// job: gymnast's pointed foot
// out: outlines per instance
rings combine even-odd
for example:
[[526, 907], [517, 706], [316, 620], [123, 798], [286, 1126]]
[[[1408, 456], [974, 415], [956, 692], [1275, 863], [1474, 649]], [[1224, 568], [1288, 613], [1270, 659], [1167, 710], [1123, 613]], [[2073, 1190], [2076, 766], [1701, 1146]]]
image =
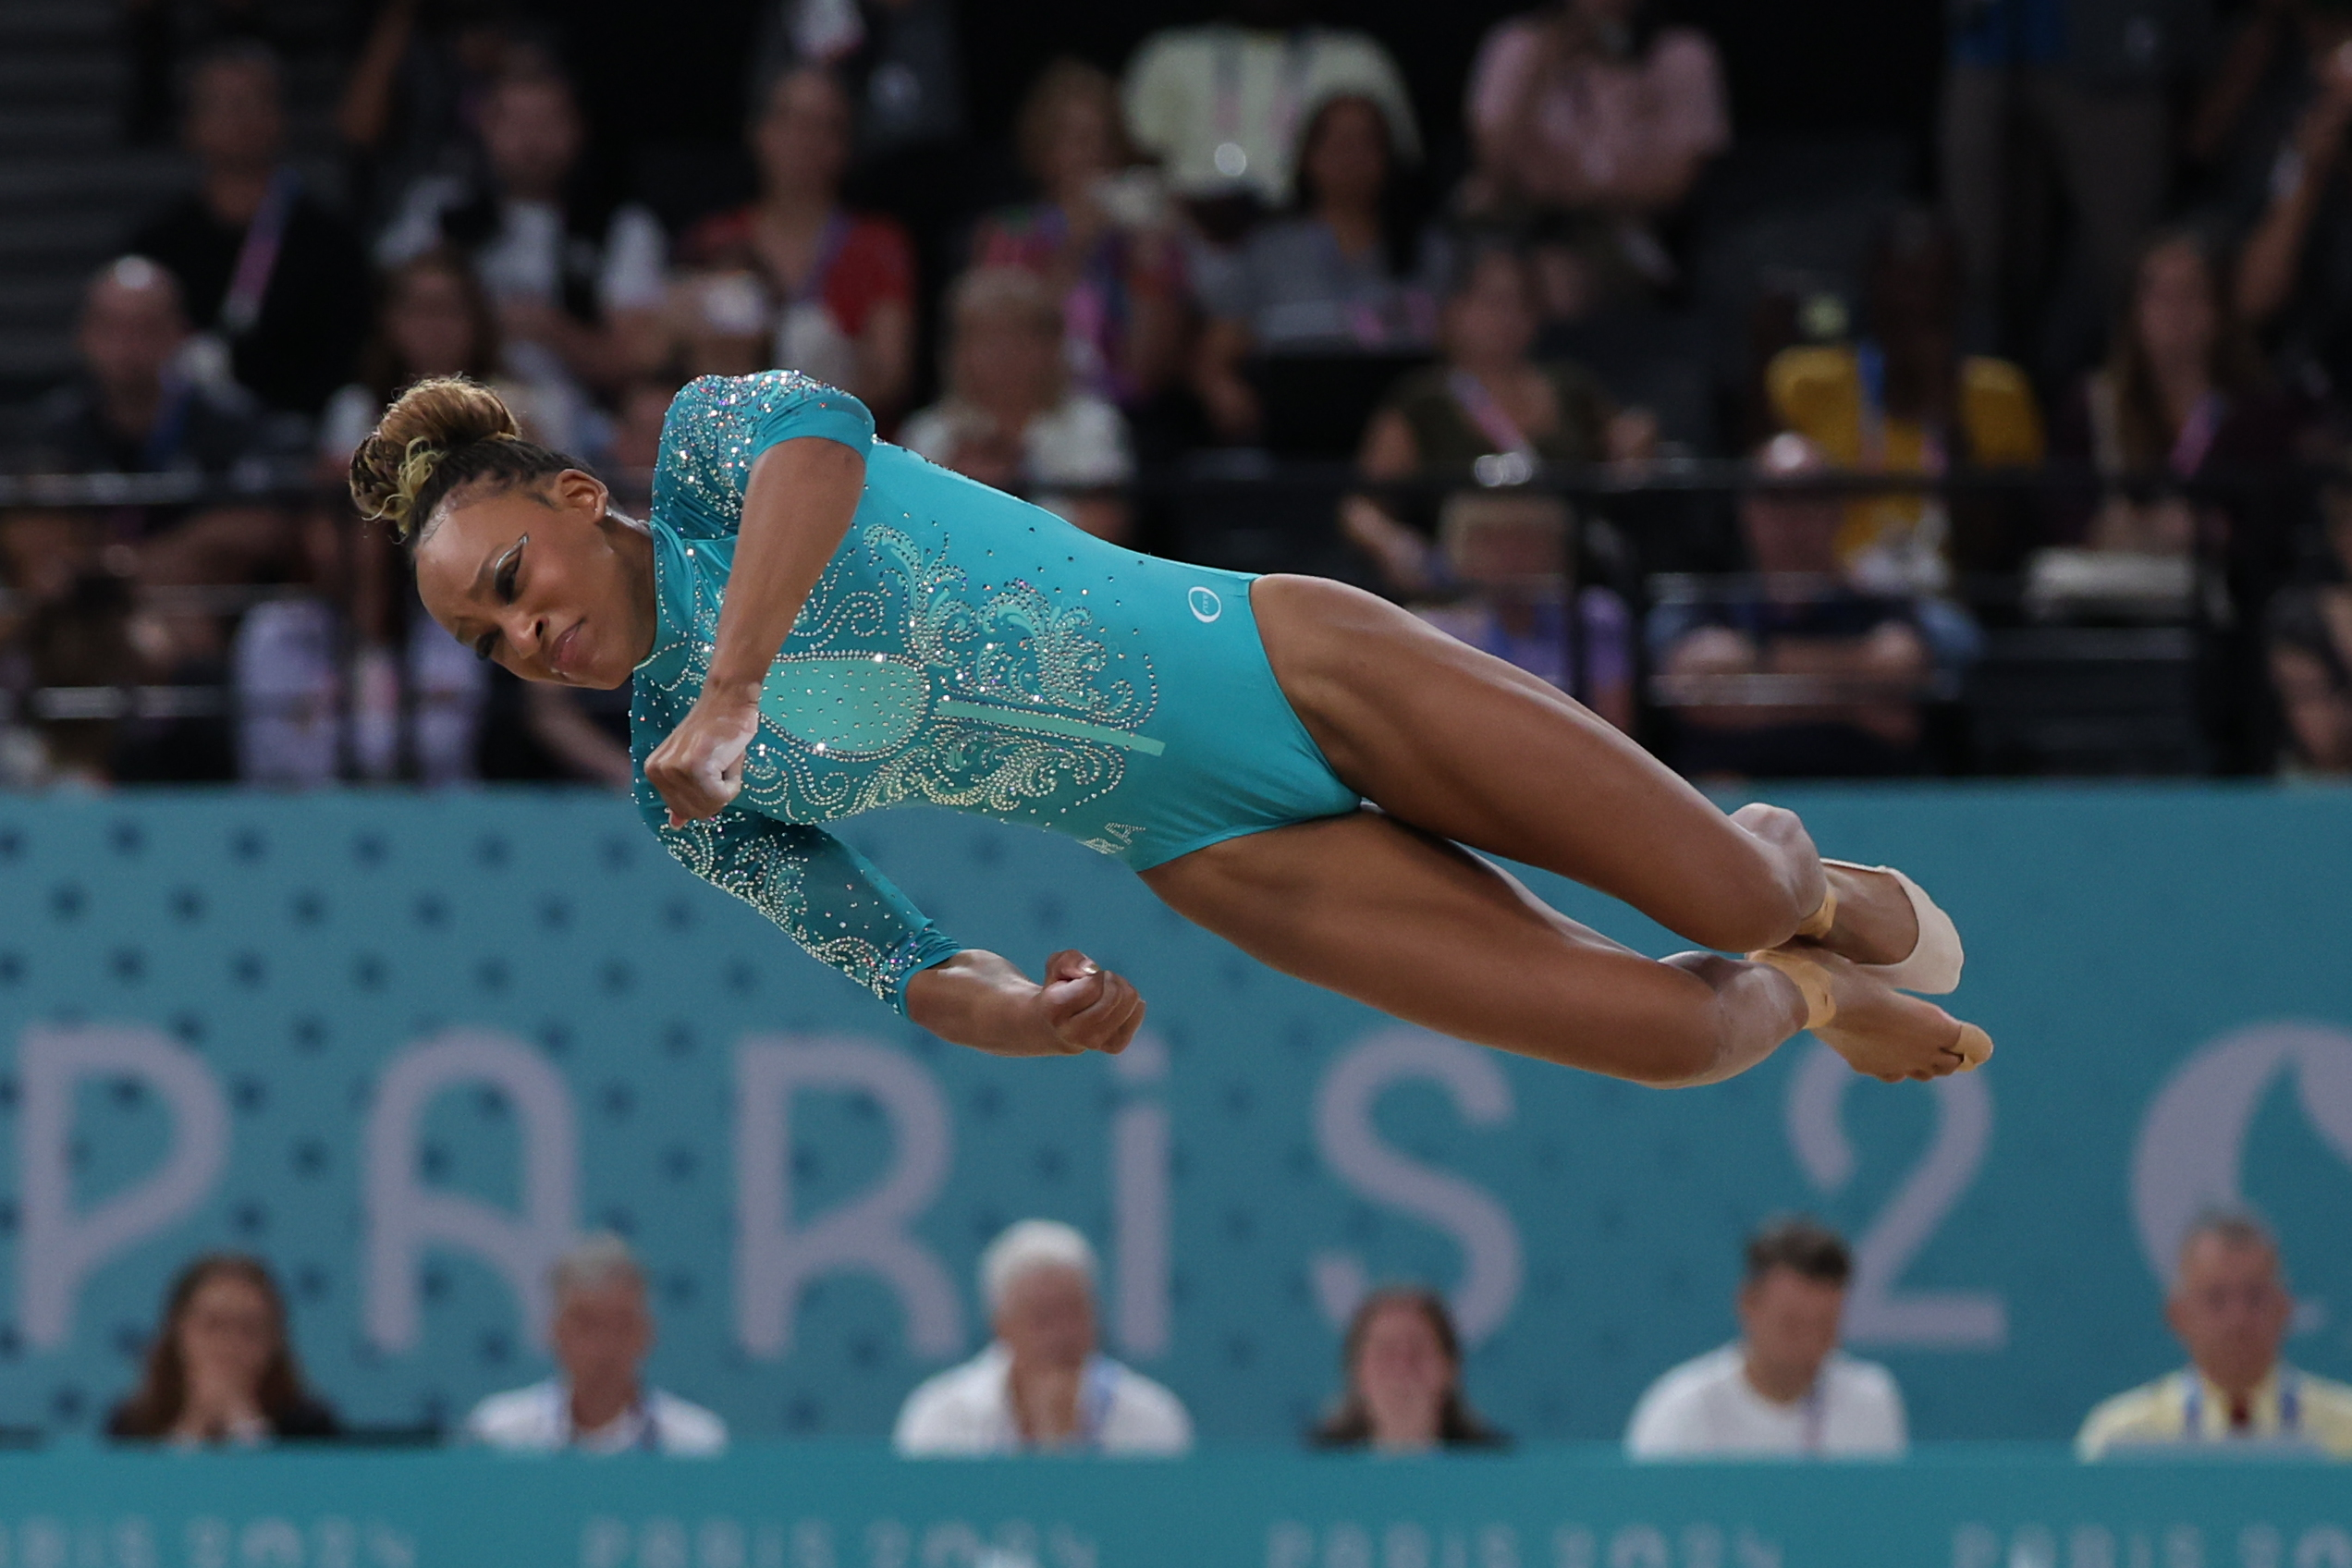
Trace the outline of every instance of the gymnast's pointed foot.
[[1932, 995], [1948, 994], [1958, 986], [1965, 961], [1961, 939], [1953, 920], [1907, 876], [1893, 868], [1824, 859], [1827, 895], [1817, 912], [1799, 928], [1798, 936], [1865, 967], [1875, 979], [1896, 989]]
[[1890, 986], [1869, 965], [1858, 964], [1827, 949], [1792, 946], [1749, 955], [1752, 960], [1778, 970], [1796, 985], [1807, 1004], [1807, 1027], [1859, 1072], [1890, 1082], [1929, 1079], [1976, 1069], [1992, 1055], [1992, 1043], [1984, 1030], [1954, 1018], [1942, 1009]]

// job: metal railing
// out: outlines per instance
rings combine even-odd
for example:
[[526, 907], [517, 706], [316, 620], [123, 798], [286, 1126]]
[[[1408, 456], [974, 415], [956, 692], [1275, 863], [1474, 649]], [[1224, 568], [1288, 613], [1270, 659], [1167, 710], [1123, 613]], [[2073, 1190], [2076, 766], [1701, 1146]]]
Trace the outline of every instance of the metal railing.
[[[1570, 503], [1562, 577], [1596, 559], [1596, 543], [1609, 537], [1618, 554], [1611, 585], [1639, 619], [1657, 603], [1759, 590], [1758, 579], [1741, 574], [1652, 573], [1642, 569], [1656, 533], [1677, 525], [1648, 511], [1724, 507], [1751, 493], [1841, 498], [1907, 496], [2028, 508], [2083, 505], [2102, 495], [2177, 496], [2221, 507], [2254, 503], [2307, 508], [2321, 485], [2345, 483], [2342, 470], [2304, 464], [2211, 472], [2186, 478], [2163, 472], [2105, 474], [2086, 464], [2052, 463], [2033, 470], [1958, 470], [1936, 475], [1842, 472], [1761, 477], [1745, 463], [1677, 458], [1634, 465], [1544, 466], [1498, 458], [1403, 480], [1370, 482], [1346, 463], [1284, 461], [1248, 452], [1219, 452], [1157, 468], [1111, 491], [1149, 517], [1179, 519], [1177, 553], [1211, 564], [1263, 568], [1265, 561], [1221, 560], [1181, 546], [1205, 531], [1183, 523], [1248, 509], [1260, 520], [1258, 548], [1331, 559], [1337, 503], [1354, 494], [1422, 505], [1463, 492], [1556, 496]], [[185, 511], [210, 506], [325, 507], [349, 519], [348, 501], [305, 460], [244, 464], [229, 474], [0, 474], [0, 515], [31, 509], [117, 516], [129, 509]], [[1951, 671], [1903, 689], [1797, 673], [1765, 672], [1663, 679], [1648, 669], [1639, 635], [1633, 648], [1647, 719], [1670, 726], [1678, 710], [1718, 706], [1804, 707], [1903, 699], [1946, 705], [1968, 700]], [[240, 696], [227, 682], [0, 686], [0, 723], [144, 721], [235, 724]], [[124, 585], [136, 608], [162, 617], [232, 619], [266, 602], [319, 596], [312, 584], [281, 583]], [[2019, 621], [2026, 583], [2015, 572], [1960, 572], [1948, 594], [1995, 625]], [[2218, 623], [2211, 594], [2190, 594], [2164, 643], [2163, 661], [2196, 664], [2212, 636], [2247, 631]], [[2230, 564], [2209, 545], [2191, 566], [2200, 580], [2226, 580]], [[1589, 635], [1571, 593], [1563, 634], [1582, 652]], [[19, 593], [0, 587], [0, 617], [19, 618], [35, 607]], [[645, 495], [650, 475], [616, 475], [616, 492]], [[2118, 643], [2099, 656], [2125, 663], [2133, 656]], [[1582, 675], [1592, 660], [1567, 660]]]

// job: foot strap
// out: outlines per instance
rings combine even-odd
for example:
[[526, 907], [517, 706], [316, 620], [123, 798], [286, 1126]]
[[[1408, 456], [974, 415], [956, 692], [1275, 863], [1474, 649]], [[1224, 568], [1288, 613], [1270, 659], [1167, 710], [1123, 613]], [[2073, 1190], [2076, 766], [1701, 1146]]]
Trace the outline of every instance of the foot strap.
[[1807, 1017], [1804, 1027], [1814, 1031], [1832, 1022], [1837, 1012], [1829, 975], [1819, 963], [1782, 949], [1768, 949], [1749, 953], [1749, 959], [1780, 971], [1796, 985], [1807, 1005]]
[[1797, 937], [1819, 940], [1827, 937], [1834, 925], [1838, 908], [1838, 899], [1834, 889], [1825, 885], [1824, 896], [1821, 903], [1812, 914], [1800, 924], [1795, 932]]

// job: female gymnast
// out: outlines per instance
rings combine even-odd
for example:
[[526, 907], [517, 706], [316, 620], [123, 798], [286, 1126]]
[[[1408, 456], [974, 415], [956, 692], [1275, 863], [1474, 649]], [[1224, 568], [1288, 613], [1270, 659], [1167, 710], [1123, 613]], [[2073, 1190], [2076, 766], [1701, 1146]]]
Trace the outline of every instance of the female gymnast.
[[[1134, 554], [881, 441], [855, 398], [789, 371], [692, 383], [668, 410], [648, 519], [624, 518], [581, 464], [526, 441], [495, 393], [459, 379], [427, 380], [407, 390], [352, 459], [351, 491], [364, 516], [390, 519], [410, 545], [423, 605], [450, 633], [523, 679], [610, 689], [635, 677], [632, 721], [640, 809], [677, 860], [768, 914], [805, 949], [946, 1039], [1009, 1057], [1123, 1049], [1145, 1014], [1134, 986], [1073, 950], [1052, 954], [1038, 983], [1003, 958], [951, 941], [821, 823], [896, 804], [926, 802], [1055, 829], [1127, 864], [1168, 905], [1276, 968], [1448, 1035], [1655, 1085], [1698, 1084], [1737, 1074], [1807, 1027], [1866, 1074], [1924, 1080], [1978, 1064], [1991, 1040], [1909, 991], [1946, 992], [1958, 983], [1961, 949], [1951, 922], [1901, 874], [1822, 860], [1794, 814], [1758, 803], [1725, 816], [1675, 774], [1562, 693], [1366, 593], [1306, 576], [1248, 577]], [[1709, 951], [1652, 961], [1564, 918], [1472, 849], [1544, 867], [1617, 897]]]

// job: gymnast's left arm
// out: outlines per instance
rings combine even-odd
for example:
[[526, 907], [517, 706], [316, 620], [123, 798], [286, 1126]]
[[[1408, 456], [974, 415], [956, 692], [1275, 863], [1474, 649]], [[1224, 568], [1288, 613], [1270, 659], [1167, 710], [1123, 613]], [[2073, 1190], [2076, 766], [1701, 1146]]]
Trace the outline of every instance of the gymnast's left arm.
[[781, 440], [756, 458], [743, 498], [739, 539], [723, 602], [707, 675], [692, 709], [644, 762], [644, 776], [667, 804], [671, 827], [711, 817], [725, 808], [741, 789], [743, 756], [758, 727], [761, 687], [802, 606], [843, 541], [863, 493], [865, 461], [863, 451], [835, 439], [815, 435]]
[[1052, 1056], [1123, 1050], [1144, 1018], [1144, 1003], [1131, 984], [1073, 950], [1051, 955], [1042, 983], [1032, 982], [1008, 961], [991, 952], [962, 947], [938, 928], [856, 850], [814, 826], [779, 822], [741, 808], [679, 827], [665, 824], [668, 808], [642, 783], [637, 791], [639, 809], [670, 854], [689, 870], [762, 912], [805, 950], [949, 1042], [1003, 1056]]
[[993, 952], [966, 949], [949, 960], [913, 974], [904, 986], [906, 1015], [940, 1037], [999, 1056], [1049, 1056], [1097, 1051], [1117, 1055], [1131, 1042], [1145, 1013], [1145, 1003], [1133, 985], [1075, 950], [1058, 951], [1047, 960], [1043, 983], [1032, 982], [1012, 963]]

